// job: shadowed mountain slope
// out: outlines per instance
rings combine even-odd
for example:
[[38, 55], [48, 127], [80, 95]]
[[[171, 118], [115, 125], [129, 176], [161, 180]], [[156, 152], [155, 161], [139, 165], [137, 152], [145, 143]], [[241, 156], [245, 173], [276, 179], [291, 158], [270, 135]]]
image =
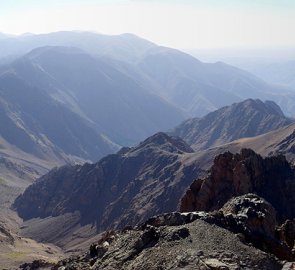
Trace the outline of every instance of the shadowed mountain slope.
[[90, 223], [95, 224], [99, 231], [112, 227], [122, 227], [128, 224], [134, 224], [156, 213], [175, 210], [185, 187], [196, 177], [198, 170], [193, 164], [182, 165], [182, 159], [192, 154], [193, 150], [179, 138], [174, 138], [162, 133], [158, 133], [144, 141], [136, 147], [128, 149], [122, 149], [118, 154], [106, 156], [97, 163], [80, 166], [67, 166], [52, 171], [38, 180], [25, 191], [15, 202], [15, 206], [20, 216], [27, 220], [36, 217], [42, 218], [61, 215], [78, 211], [81, 217], [80, 222], [84, 224]]
[[[136, 147], [132, 148], [124, 148], [116, 154], [107, 156], [95, 164], [86, 164], [82, 166], [67, 166], [52, 171], [38, 180], [32, 185], [16, 200], [14, 205], [20, 216], [26, 220], [23, 234], [39, 240], [57, 242], [62, 245], [64, 240], [76, 229], [77, 223], [81, 226], [92, 224], [96, 232], [111, 228], [120, 228], [130, 224], [136, 224], [153, 215], [177, 210], [180, 199], [193, 180], [205, 176], [216, 155], [221, 154], [227, 151], [239, 152], [241, 148], [245, 146], [237, 141], [204, 151], [193, 152], [191, 148], [179, 138], [170, 137], [163, 133], [159, 133], [147, 139]], [[278, 142], [286, 140], [295, 129], [294, 124], [268, 134], [248, 139], [253, 140], [281, 132]], [[266, 155], [278, 152], [273, 151], [274, 143], [271, 138], [261, 139], [262, 144], [256, 148], [258, 152]], [[54, 231], [41, 235], [37, 232], [49, 225], [54, 227], [57, 222], [62, 233], [59, 240], [53, 237]], [[291, 150], [286, 148], [286, 152], [290, 157], [294, 156]], [[278, 169], [278, 173], [283, 177], [285, 174]], [[62, 226], [66, 221], [66, 232]], [[289, 166], [287, 171], [293, 170]], [[248, 192], [255, 192], [250, 188]], [[277, 174], [273, 173], [270, 177]]]
[[[52, 265], [54, 270], [61, 266], [68, 266], [85, 269], [99, 269], [105, 268], [120, 269], [157, 269], [164, 264], [164, 269], [176, 269], [180, 267], [194, 267], [213, 269], [237, 269], [247, 267], [251, 269], [292, 269], [294, 258], [292, 251], [294, 244], [294, 230], [295, 224], [293, 220], [295, 212], [294, 203], [295, 171], [282, 155], [265, 159], [250, 149], [242, 149], [240, 154], [225, 153], [216, 157], [213, 165], [208, 176], [202, 179], [195, 180], [181, 200], [181, 209], [185, 213], [173, 212], [151, 217], [134, 228], [129, 226], [120, 231], [111, 230], [101, 235], [99, 241], [91, 245], [88, 253], [73, 256]], [[141, 144], [141, 148], [156, 145], [164, 151], [171, 148], [171, 142], [174, 146], [171, 152], [182, 153], [186, 151], [192, 152], [188, 146], [178, 139], [170, 138], [162, 134], [157, 134]], [[30, 203], [19, 198], [16, 204]], [[49, 211], [54, 210], [53, 205], [48, 203], [47, 207]], [[26, 193], [27, 199], [35, 194]], [[170, 193], [164, 198], [170, 198], [174, 193]], [[158, 204], [169, 203], [166, 199]], [[146, 210], [144, 202], [141, 210]], [[173, 186], [176, 190], [180, 186]], [[93, 208], [97, 209], [100, 204]], [[54, 209], [58, 210], [59, 205]]]

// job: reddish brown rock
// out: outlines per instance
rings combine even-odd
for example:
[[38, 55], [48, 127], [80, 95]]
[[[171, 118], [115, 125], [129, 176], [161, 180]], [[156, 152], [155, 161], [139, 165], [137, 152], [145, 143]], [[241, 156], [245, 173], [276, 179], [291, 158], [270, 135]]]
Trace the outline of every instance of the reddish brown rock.
[[199, 179], [194, 181], [181, 200], [180, 209], [182, 212], [193, 211], [210, 211], [219, 209], [229, 200], [234, 197], [249, 193], [254, 193], [265, 199], [274, 207], [278, 214], [280, 220], [291, 219], [295, 216], [295, 189], [295, 171], [286, 160], [284, 156], [280, 156], [263, 158], [250, 149], [242, 149], [239, 154], [234, 154], [227, 152], [216, 157], [210, 171], [209, 176], [204, 179]]

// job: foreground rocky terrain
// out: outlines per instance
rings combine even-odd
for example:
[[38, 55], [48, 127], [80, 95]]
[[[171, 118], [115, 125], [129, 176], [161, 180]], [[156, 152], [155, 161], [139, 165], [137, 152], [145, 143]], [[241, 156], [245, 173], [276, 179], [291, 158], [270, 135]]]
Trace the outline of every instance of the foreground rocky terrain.
[[[254, 194], [247, 194], [229, 201], [221, 210], [210, 213], [200, 212], [191, 212], [183, 213], [175, 212], [152, 217], [144, 223], [133, 228], [128, 227], [121, 231], [107, 231], [98, 242], [90, 246], [89, 252], [63, 260], [56, 264], [50, 264], [43, 261], [36, 261], [32, 264], [23, 264], [22, 269], [47, 269], [174, 269], [293, 269], [294, 264], [285, 260], [292, 260], [294, 256], [290, 251], [290, 246], [294, 244], [294, 238], [288, 238], [290, 232], [285, 225], [279, 229], [275, 228], [276, 221], [275, 212], [272, 206], [266, 201]], [[274, 239], [275, 231], [278, 236]]]
[[[90, 245], [87, 253], [74, 256], [46, 266], [50, 269], [216, 269], [294, 269], [295, 265], [294, 243], [295, 239], [294, 202], [295, 171], [283, 156], [277, 156], [264, 158], [249, 149], [242, 149], [240, 153], [234, 154], [229, 152], [219, 155], [215, 159], [208, 176], [194, 181], [179, 202], [180, 212], [172, 212], [152, 217], [143, 222], [139, 222], [135, 227], [127, 226], [119, 231], [109, 230], [102, 234], [99, 240]], [[22, 269], [45, 269], [40, 266], [46, 262], [35, 261], [36, 268], [29, 264], [24, 265]]]

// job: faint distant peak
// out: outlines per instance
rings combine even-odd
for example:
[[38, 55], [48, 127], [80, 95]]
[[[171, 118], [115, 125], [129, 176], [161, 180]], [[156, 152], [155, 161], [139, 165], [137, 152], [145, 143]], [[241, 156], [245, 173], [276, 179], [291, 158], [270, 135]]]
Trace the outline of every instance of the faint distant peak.
[[29, 32], [27, 32], [20, 35], [22, 37], [34, 36], [36, 34]]

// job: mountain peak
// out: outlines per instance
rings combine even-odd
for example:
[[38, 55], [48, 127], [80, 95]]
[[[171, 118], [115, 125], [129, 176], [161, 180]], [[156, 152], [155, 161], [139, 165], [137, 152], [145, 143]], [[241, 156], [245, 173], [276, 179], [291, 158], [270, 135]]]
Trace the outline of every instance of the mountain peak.
[[[236, 107], [242, 106], [257, 109], [255, 110], [265, 111], [270, 114], [272, 114], [280, 116], [285, 117], [284, 114], [279, 106], [273, 101], [268, 100], [263, 102], [259, 99], [246, 99], [246, 100], [239, 103], [232, 104], [234, 105], [238, 106]], [[229, 105], [228, 107], [230, 107]]]
[[210, 113], [201, 118], [190, 119], [184, 122], [175, 129], [172, 133], [174, 135], [179, 136], [192, 146], [193, 150], [201, 150], [220, 145], [240, 138], [257, 136], [288, 125], [294, 121], [284, 116], [279, 106], [272, 101], [263, 102], [258, 99], [248, 99], [241, 102], [232, 104], [231, 106], [227, 106]]
[[153, 147], [154, 146], [159, 147], [164, 150], [171, 152], [186, 153], [190, 153], [194, 152], [192, 148], [185, 142], [180, 138], [178, 137], [172, 137], [163, 132], [159, 132], [143, 141], [138, 147], [139, 148]]
[[[98, 230], [110, 227], [123, 227], [127, 224], [133, 224], [156, 212], [164, 212], [176, 208], [183, 191], [196, 176], [198, 171], [195, 166], [181, 166], [181, 161], [187, 154], [194, 151], [184, 142], [178, 138], [171, 137], [161, 132], [152, 136], [134, 148], [129, 149], [125, 148], [119, 153], [106, 156], [96, 163], [64, 167], [54, 170], [39, 179], [35, 184], [31, 186], [14, 203], [20, 216], [26, 220], [35, 217], [56, 216], [79, 211], [81, 215], [81, 223], [86, 224], [96, 221]], [[165, 200], [161, 198], [165, 198], [166, 204], [157, 205], [156, 201]], [[175, 185], [180, 187], [174, 192]], [[152, 198], [153, 194], [157, 194], [156, 198]]]

